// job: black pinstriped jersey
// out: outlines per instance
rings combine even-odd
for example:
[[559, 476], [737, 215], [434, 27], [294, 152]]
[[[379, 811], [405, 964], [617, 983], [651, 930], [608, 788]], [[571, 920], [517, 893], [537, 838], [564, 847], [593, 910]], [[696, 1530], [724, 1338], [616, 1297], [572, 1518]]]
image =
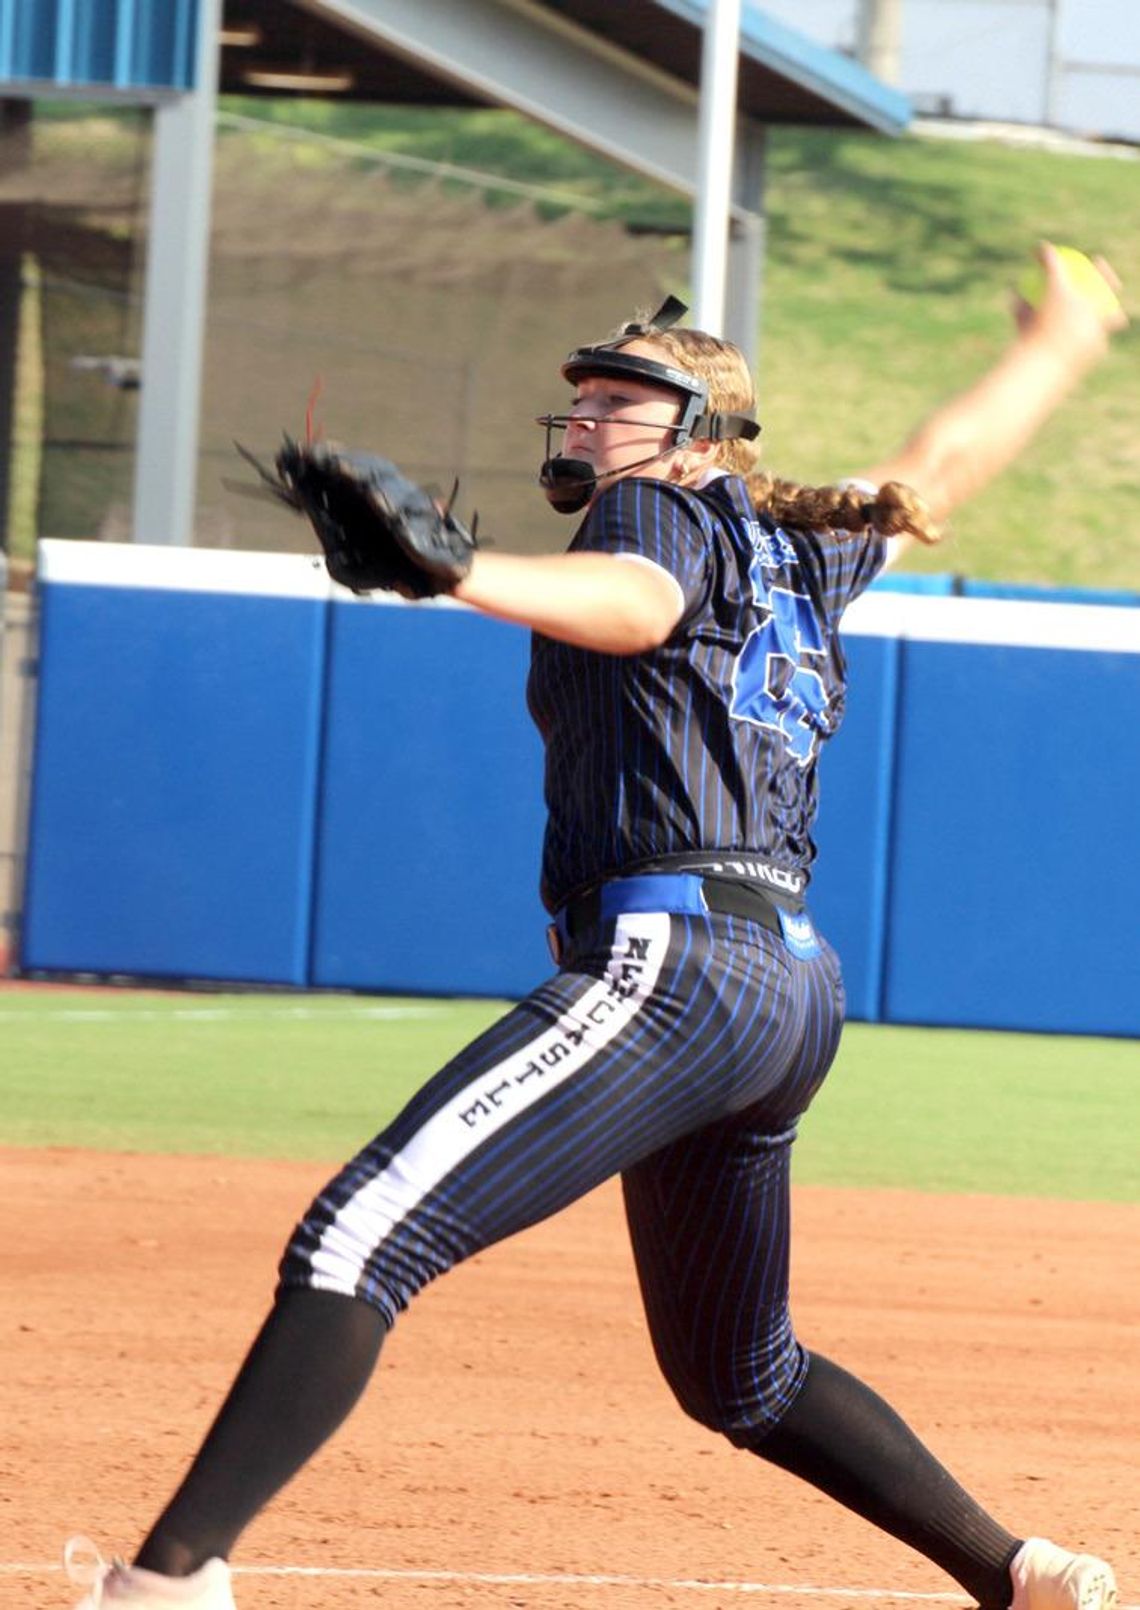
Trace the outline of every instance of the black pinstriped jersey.
[[545, 793], [548, 816], [543, 855], [542, 898], [554, 911], [574, 892], [651, 859], [694, 851], [748, 851], [806, 878], [815, 850], [810, 833], [817, 806], [817, 762], [821, 744], [838, 729], [845, 702], [845, 660], [837, 630], [842, 611], [882, 567], [886, 546], [879, 536], [787, 533], [755, 514], [742, 479], [723, 475], [698, 492], [648, 478], [617, 480], [599, 497], [570, 543], [570, 550], [642, 555], [674, 575], [685, 598], [684, 616], [659, 649], [631, 656], [608, 656], [533, 635], [527, 704], [545, 743]]

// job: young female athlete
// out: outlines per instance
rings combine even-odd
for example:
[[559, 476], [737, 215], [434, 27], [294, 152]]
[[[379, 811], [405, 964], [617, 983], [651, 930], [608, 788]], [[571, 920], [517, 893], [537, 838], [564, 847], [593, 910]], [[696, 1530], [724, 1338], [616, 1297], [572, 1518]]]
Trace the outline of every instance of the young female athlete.
[[795, 1337], [788, 1311], [789, 1156], [797, 1124], [832, 1063], [844, 1010], [839, 964], [806, 910], [818, 753], [843, 714], [844, 662], [837, 631], [842, 611], [907, 540], [933, 540], [936, 523], [1004, 466], [1101, 353], [1117, 320], [1072, 289], [1046, 246], [1047, 291], [1037, 310], [1021, 305], [1016, 338], [988, 375], [929, 419], [897, 454], [842, 488], [802, 490], [757, 471], [752, 381], [736, 347], [676, 324], [679, 303], [608, 342], [576, 350], [562, 367], [575, 392], [567, 414], [543, 421], [566, 436], [541, 476], [555, 506], [585, 513], [566, 554], [539, 557], [480, 552], [456, 595], [471, 606], [535, 631], [528, 703], [545, 742], [549, 821], [541, 876], [558, 970], [425, 1085], [405, 1110], [319, 1194], [286, 1246], [277, 1300], [187, 1475], [131, 1565], [97, 1566], [82, 1604], [233, 1610], [228, 1554], [242, 1530], [340, 1425], [369, 1381], [387, 1329], [424, 1284], [468, 1256], [553, 1213], [619, 1172], [647, 1317], [659, 1363], [684, 1410], [735, 1444], [801, 1477], [939, 1564], [986, 1610], [1109, 1610], [1115, 1594], [1111, 1569], [1098, 1559], [1011, 1534], [966, 1493], [878, 1395]]

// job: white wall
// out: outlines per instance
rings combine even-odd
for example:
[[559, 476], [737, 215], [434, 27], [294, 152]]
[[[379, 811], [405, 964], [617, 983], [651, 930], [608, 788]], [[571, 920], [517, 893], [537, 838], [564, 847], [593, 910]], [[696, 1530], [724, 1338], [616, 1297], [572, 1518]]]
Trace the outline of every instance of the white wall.
[[[902, 20], [900, 88], [913, 97], [919, 113], [1053, 125], [1072, 132], [1097, 137], [1140, 140], [1140, 0], [900, 0]], [[832, 48], [854, 52], [860, 0], [757, 0], [757, 8]]]

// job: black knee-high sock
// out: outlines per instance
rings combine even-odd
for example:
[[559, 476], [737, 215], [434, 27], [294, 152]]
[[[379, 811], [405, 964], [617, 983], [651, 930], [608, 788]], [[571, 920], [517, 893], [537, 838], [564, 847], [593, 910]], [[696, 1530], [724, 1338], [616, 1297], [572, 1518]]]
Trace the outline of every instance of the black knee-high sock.
[[779, 1425], [750, 1451], [802, 1478], [938, 1564], [987, 1610], [1005, 1610], [1013, 1596], [1008, 1566], [1021, 1542], [992, 1519], [958, 1484], [888, 1404], [856, 1378], [821, 1356], [812, 1354], [805, 1387]]
[[363, 1391], [375, 1366], [387, 1328], [380, 1314], [364, 1302], [337, 1294], [292, 1289], [282, 1294], [265, 1322], [184, 1481], [139, 1550], [136, 1564], [171, 1576], [188, 1576], [212, 1556], [226, 1557], [241, 1531], [344, 1421]]

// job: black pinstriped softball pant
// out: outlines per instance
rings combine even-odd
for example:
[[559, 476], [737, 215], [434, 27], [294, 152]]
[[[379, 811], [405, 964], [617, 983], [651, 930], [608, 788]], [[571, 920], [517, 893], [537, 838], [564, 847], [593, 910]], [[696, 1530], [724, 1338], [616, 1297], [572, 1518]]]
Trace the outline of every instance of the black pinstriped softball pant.
[[577, 939], [558, 972], [459, 1054], [419, 1091], [402, 1113], [320, 1193], [295, 1231], [281, 1265], [282, 1284], [355, 1295], [378, 1308], [390, 1324], [423, 1285], [463, 1259], [565, 1207], [619, 1172], [646, 1312], [660, 1366], [686, 1412], [738, 1442], [753, 1442], [779, 1420], [802, 1386], [807, 1360], [793, 1333], [788, 1308], [790, 1150], [796, 1123], [832, 1063], [842, 1022], [844, 996], [836, 957], [825, 943], [810, 960], [792, 956], [779, 936], [742, 917], [653, 914], [620, 915]]

